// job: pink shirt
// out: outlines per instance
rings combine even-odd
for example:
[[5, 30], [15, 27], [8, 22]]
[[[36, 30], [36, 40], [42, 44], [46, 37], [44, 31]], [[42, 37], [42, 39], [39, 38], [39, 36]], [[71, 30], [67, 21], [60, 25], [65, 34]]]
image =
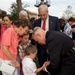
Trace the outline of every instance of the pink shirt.
[[2, 25], [4, 26], [1, 26], [1, 33], [2, 35], [7, 28], [6, 25]]
[[[2, 37], [1, 48], [1, 52], [2, 50], [2, 48], [4, 45], [9, 46], [9, 49], [8, 49], [12, 56], [16, 59], [17, 53], [18, 40], [18, 36], [15, 31], [14, 28], [9, 28], [3, 33]], [[5, 60], [11, 60], [2, 52], [0, 54], [2, 57], [1, 58]]]

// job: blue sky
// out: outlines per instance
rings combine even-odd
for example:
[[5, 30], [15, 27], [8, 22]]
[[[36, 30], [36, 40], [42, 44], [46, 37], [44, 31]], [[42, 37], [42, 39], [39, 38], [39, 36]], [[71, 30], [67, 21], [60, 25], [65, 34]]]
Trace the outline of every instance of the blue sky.
[[[75, 12], [75, 0], [51, 0], [51, 6], [47, 9], [49, 9], [49, 14], [52, 15], [60, 17], [61, 14], [62, 16], [62, 13], [65, 9], [66, 11], [67, 6], [70, 5], [72, 6], [72, 11]], [[10, 9], [9, 9], [12, 3], [17, 1], [15, 0], [0, 0], [0, 9], [5, 10], [8, 14], [9, 12]], [[34, 5], [36, 2], [36, 0], [22, 0], [22, 2], [23, 4], [28, 3], [30, 5], [30, 9], [29, 6], [27, 9], [33, 12], [39, 13], [38, 12], [36, 7], [34, 7]]]

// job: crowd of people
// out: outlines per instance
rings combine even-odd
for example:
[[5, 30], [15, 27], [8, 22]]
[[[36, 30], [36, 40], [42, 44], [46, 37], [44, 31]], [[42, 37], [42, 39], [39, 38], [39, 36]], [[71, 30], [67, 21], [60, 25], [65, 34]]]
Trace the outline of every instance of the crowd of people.
[[[19, 14], [19, 20], [15, 22], [13, 22], [11, 15], [4, 15], [4, 17], [2, 18], [0, 18], [0, 61], [2, 61], [2, 63], [5, 63], [14, 67], [15, 67], [15, 70], [13, 74], [12, 75], [37, 75], [38, 71], [39, 73], [40, 71], [41, 75], [50, 75], [48, 74], [55, 75], [75, 75], [75, 46], [75, 36], [74, 38], [75, 32], [75, 23], [74, 25], [75, 19], [72, 17], [70, 17], [66, 22], [64, 19], [49, 15], [48, 13], [48, 9], [47, 5], [43, 4], [38, 7], [38, 12], [39, 16], [38, 19], [34, 18], [34, 17], [29, 20], [28, 21], [28, 16], [26, 11], [22, 10]], [[35, 62], [36, 59], [38, 61], [40, 66], [38, 68]], [[11, 75], [9, 74], [7, 73], [2, 71], [2, 75]]]

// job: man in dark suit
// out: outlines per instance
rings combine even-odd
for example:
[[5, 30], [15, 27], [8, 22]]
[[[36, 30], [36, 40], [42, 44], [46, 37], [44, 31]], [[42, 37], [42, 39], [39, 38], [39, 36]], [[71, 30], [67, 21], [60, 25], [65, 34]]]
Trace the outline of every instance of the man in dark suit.
[[[37, 26], [42, 28], [43, 30], [43, 23], [45, 20], [45, 26], [44, 30], [47, 31], [60, 31], [60, 26], [59, 21], [57, 17], [48, 15], [48, 9], [47, 5], [40, 5], [38, 9], [39, 15], [40, 18], [34, 21], [34, 27], [38, 27]], [[42, 45], [42, 46], [38, 43], [37, 42], [38, 54], [38, 59], [41, 67], [46, 60], [47, 62], [47, 58], [46, 55], [47, 57], [45, 50], [46, 52], [46, 45]], [[42, 72], [42, 75], [48, 75], [46, 73]]]
[[74, 44], [71, 38], [69, 37], [65, 34], [61, 32], [53, 31], [47, 31], [47, 32], [40, 28], [41, 27], [37, 27], [35, 28], [34, 29], [32, 34], [32, 38], [36, 41], [42, 45], [42, 44], [46, 44], [47, 46], [47, 53], [48, 53], [50, 57], [50, 61], [49, 59], [50, 63], [50, 65], [48, 65], [46, 70], [50, 72], [51, 74], [52, 75], [75, 75], [75, 49]]
[[41, 7], [40, 5], [38, 9], [39, 15], [40, 18], [34, 21], [34, 27], [36, 27], [37, 26], [42, 28], [43, 24], [43, 21], [46, 21], [46, 25], [45, 30], [48, 31], [60, 31], [60, 26], [59, 21], [57, 17], [48, 15], [48, 7], [45, 5], [41, 5]]

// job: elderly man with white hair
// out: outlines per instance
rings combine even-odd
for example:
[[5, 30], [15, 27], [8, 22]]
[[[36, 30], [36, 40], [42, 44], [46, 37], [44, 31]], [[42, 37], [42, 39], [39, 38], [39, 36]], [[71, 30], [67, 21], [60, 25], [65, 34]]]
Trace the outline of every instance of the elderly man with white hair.
[[25, 10], [21, 10], [19, 14], [19, 19], [28, 19], [28, 15], [26, 11]]
[[[38, 13], [40, 18], [34, 21], [34, 25], [32, 26], [36, 27], [37, 26], [42, 28], [43, 30], [48, 31], [60, 31], [60, 26], [59, 22], [58, 17], [52, 16], [48, 14], [48, 9], [47, 5], [43, 4], [42, 6], [41, 4], [38, 8]], [[46, 57], [45, 50], [46, 52], [46, 46], [44, 45], [41, 46], [40, 44], [37, 44], [38, 52], [38, 59], [41, 67], [43, 63], [47, 60]], [[42, 72], [42, 75], [48, 75], [44, 73], [46, 72]]]
[[75, 49], [74, 44], [71, 38], [69, 37], [65, 34], [61, 32], [53, 31], [47, 31], [47, 32], [42, 29], [39, 27], [35, 27], [32, 34], [33, 39], [42, 45], [45, 44], [46, 44], [47, 48], [47, 53], [49, 54], [50, 60], [49, 59], [50, 63], [50, 64], [47, 68], [47, 69], [51, 74], [52, 75], [75, 75]]

